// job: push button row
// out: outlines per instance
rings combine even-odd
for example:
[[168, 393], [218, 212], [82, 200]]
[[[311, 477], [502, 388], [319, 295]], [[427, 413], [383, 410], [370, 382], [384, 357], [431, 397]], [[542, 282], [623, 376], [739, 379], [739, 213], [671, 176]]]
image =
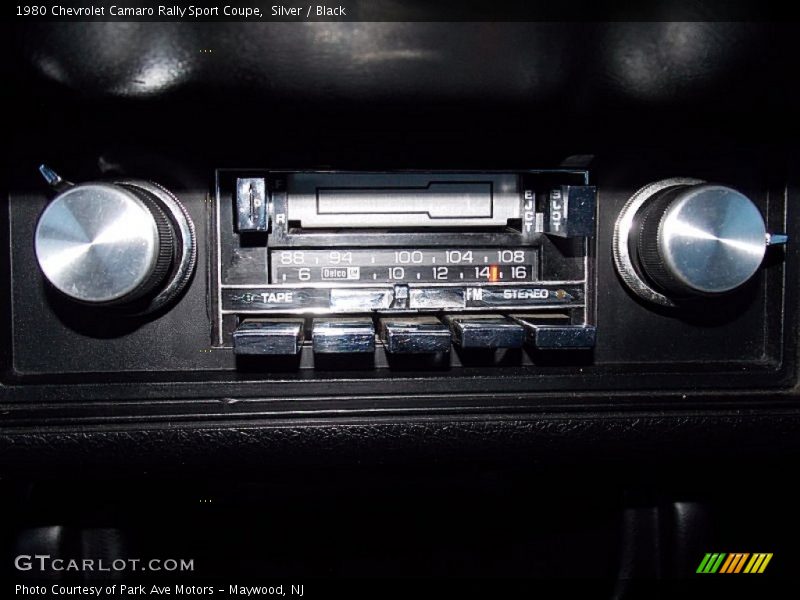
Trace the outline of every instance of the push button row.
[[[391, 354], [431, 354], [448, 352], [452, 342], [465, 350], [476, 349], [518, 348], [528, 343], [538, 349], [576, 349], [593, 347], [595, 342], [595, 328], [591, 326], [570, 325], [568, 315], [533, 314], [508, 317], [500, 315], [449, 315], [440, 320], [432, 316], [386, 317], [379, 319], [379, 334], [386, 351]], [[304, 341], [304, 320], [300, 318], [271, 318], [267, 319], [248, 319], [242, 322], [233, 334], [234, 352], [240, 355], [265, 355], [298, 354]], [[311, 336], [313, 351], [320, 354], [353, 354], [374, 352], [376, 333], [372, 318], [367, 317], [350, 318], [317, 318], [312, 321]]]

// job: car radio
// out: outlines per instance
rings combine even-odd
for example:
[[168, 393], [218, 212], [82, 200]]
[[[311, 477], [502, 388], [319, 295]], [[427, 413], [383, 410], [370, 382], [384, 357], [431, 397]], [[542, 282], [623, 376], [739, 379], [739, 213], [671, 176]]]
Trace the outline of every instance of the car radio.
[[214, 219], [216, 345], [231, 345], [237, 354], [296, 354], [308, 334], [315, 354], [373, 352], [375, 335], [387, 353], [423, 354], [450, 351], [451, 341], [462, 348], [518, 348], [527, 343], [540, 348], [592, 348], [595, 334], [588, 302], [590, 240], [594, 234], [595, 189], [588, 185], [588, 173], [576, 171], [433, 173], [419, 172], [369, 173], [271, 171], [263, 172], [218, 171]]

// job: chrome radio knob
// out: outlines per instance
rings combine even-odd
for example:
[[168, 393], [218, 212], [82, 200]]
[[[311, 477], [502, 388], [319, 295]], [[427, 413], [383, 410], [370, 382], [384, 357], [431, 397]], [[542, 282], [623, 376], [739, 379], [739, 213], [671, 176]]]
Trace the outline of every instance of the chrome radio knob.
[[624, 208], [616, 224], [613, 243], [616, 266], [624, 282], [641, 297], [662, 305], [672, 306], [683, 298], [700, 296], [713, 297], [734, 291], [752, 278], [761, 266], [768, 244], [786, 242], [785, 236], [772, 236], [767, 233], [763, 217], [751, 200], [733, 188], [689, 179], [673, 179], [651, 184], [635, 194]]
[[122, 180], [111, 183], [93, 182], [66, 187], [53, 199], [40, 216], [35, 233], [35, 252], [39, 266], [46, 279], [60, 292], [74, 301], [95, 306], [125, 306], [137, 312], [150, 312], [158, 309], [179, 294], [191, 277], [196, 259], [196, 244], [194, 228], [186, 210], [172, 194], [152, 183], [133, 180]]

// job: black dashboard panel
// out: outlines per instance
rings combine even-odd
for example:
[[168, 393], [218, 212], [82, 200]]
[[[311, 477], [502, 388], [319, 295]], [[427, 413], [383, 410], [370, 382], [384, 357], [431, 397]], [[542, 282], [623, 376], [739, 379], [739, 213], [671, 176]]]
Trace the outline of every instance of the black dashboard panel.
[[[794, 40], [800, 28], [793, 22], [686, 20], [679, 22], [27, 22], [1, 30], [10, 47], [0, 63], [6, 112], [0, 224], [0, 493], [3, 507], [22, 516], [0, 530], [18, 543], [47, 522], [84, 526], [140, 523], [156, 538], [170, 529], [168, 516], [155, 525], [134, 506], [163, 501], [185, 540], [193, 538], [180, 515], [187, 497], [219, 501], [206, 525], [227, 541], [268, 554], [274, 571], [318, 575], [380, 574], [629, 577], [684, 577], [706, 545], [773, 545], [776, 573], [789, 574], [797, 553], [789, 539], [797, 530], [787, 478], [798, 457], [798, 165]], [[45, 210], [91, 192], [108, 196], [154, 227], [124, 221], [115, 239], [144, 239], [139, 258], [157, 248], [136, 285], [106, 302], [74, 300], [42, 258], [53, 239], [40, 232]], [[739, 229], [693, 272], [667, 259], [666, 231], [697, 193], [719, 202], [747, 202], [758, 217], [740, 222], [726, 213]], [[225, 529], [233, 509], [265, 531], [294, 522], [309, 539], [328, 540], [310, 554], [298, 542], [279, 557]], [[170, 208], [173, 194], [193, 224], [194, 272], [167, 303], [147, 313], [147, 304], [176, 279], [190, 236]], [[691, 288], [730, 255], [727, 274], [757, 254], [757, 269], [721, 294]], [[397, 509], [396, 548], [359, 517], [387, 518], [361, 496]], [[547, 553], [559, 556], [602, 545], [613, 558], [569, 569]], [[349, 533], [371, 540], [376, 557], [349, 545], [333, 567], [329, 536]], [[712, 236], [699, 219], [672, 232], [700, 252]], [[736, 516], [761, 501], [761, 489], [777, 508], [744, 526]], [[320, 496], [343, 520], [310, 519]], [[411, 540], [440, 523], [446, 532], [421, 549]], [[508, 550], [506, 563], [476, 550], [484, 540]], [[86, 488], [57, 506], [50, 485]], [[407, 507], [428, 499], [435, 505], [428, 521]], [[643, 201], [623, 232], [619, 223], [634, 197]], [[552, 229], [564, 209], [573, 238]], [[93, 224], [104, 216], [99, 210], [68, 213]], [[76, 186], [41, 176], [43, 164]], [[136, 495], [119, 489], [127, 477], [141, 485]], [[620, 273], [620, 239], [632, 273]], [[501, 515], [510, 496], [515, 516]], [[702, 19], [714, 10], [695, 3]], [[523, 516], [530, 500], [537, 519]], [[539, 302], [552, 293], [561, 304]]]
[[[788, 398], [795, 381], [795, 252], [792, 245], [768, 248], [763, 270], [737, 293], [678, 311], [663, 310], [642, 300], [622, 284], [609, 251], [615, 221], [625, 201], [644, 184], [680, 175], [726, 184], [748, 196], [760, 210], [770, 231], [795, 234], [791, 122], [781, 118], [792, 84], [770, 72], [793, 58], [783, 50], [792, 26], [763, 23], [687, 22], [683, 23], [317, 23], [297, 24], [73, 23], [41, 24], [12, 30], [18, 60], [5, 66], [18, 83], [14, 97], [19, 114], [9, 172], [10, 296], [6, 298], [9, 345], [2, 391], [11, 415], [93, 415], [93, 419], [166, 414], [198, 419], [215, 396], [245, 401], [247, 414], [268, 415], [272, 399], [309, 406], [324, 396], [328, 410], [366, 402], [385, 411], [438, 410], [456, 406], [489, 414], [504, 406], [537, 410], [548, 403], [545, 394], [563, 394], [559, 406], [605, 405], [612, 394], [623, 404], [671, 406], [665, 395], [697, 399], [693, 407], [713, 406], [721, 394], [734, 403], [746, 393], [773, 390], [771, 399]], [[347, 363], [303, 349], [297, 364], [239, 359], [216, 338], [237, 324], [221, 322], [215, 312], [216, 208], [229, 215], [236, 196], [231, 187], [216, 189], [215, 168], [221, 173], [259, 173], [258, 165], [268, 169], [486, 171], [539, 168], [584, 171], [597, 189], [597, 230], [587, 241], [590, 289], [585, 320], [598, 328], [596, 347], [590, 351], [512, 351], [493, 357], [454, 350], [445, 364], [387, 360], [379, 342], [374, 361]], [[38, 177], [37, 164], [48, 161], [77, 182], [132, 177], [156, 181], [173, 191], [188, 209], [197, 230], [197, 270], [181, 299], [171, 309], [146, 317], [125, 317], [64, 301], [35, 267], [33, 224], [54, 195]], [[121, 43], [114, 55], [102, 49], [108, 36], [159, 40], [145, 56]], [[347, 246], [357, 233], [338, 230], [319, 248]], [[212, 40], [215, 56], [187, 56], [188, 49]], [[755, 97], [758, 78], [778, 86], [776, 93]], [[749, 43], [762, 44], [758, 58], [741, 50]], [[425, 238], [458, 241], [463, 231]], [[493, 41], [491, 55], [481, 50], [480, 40]], [[95, 56], [90, 69], [82, 58], [88, 52]], [[269, 246], [246, 237], [245, 245]], [[409, 99], [424, 93], [424, 105]]]

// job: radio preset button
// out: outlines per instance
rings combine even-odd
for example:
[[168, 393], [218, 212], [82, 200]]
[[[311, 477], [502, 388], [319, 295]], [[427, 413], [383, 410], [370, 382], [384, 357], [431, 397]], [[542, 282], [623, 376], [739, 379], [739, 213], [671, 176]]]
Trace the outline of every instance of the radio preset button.
[[233, 334], [233, 341], [234, 353], [238, 355], [293, 355], [299, 353], [304, 339], [304, 321], [300, 319], [249, 319], [243, 321]]
[[421, 317], [389, 317], [380, 319], [380, 326], [381, 338], [387, 352], [391, 354], [432, 354], [450, 351], [451, 341], [451, 332], [443, 323], [433, 316], [423, 316]]
[[540, 315], [513, 315], [513, 319], [523, 326], [525, 330], [527, 343], [540, 350], [554, 350], [563, 349], [567, 350], [588, 349], [595, 347], [596, 333], [596, 327], [589, 325], [571, 325], [567, 315], [559, 314], [542, 314]]
[[374, 352], [375, 346], [375, 331], [372, 318], [346, 318], [314, 319], [312, 326], [312, 340], [314, 353], [365, 353]]
[[464, 315], [462, 316], [447, 316], [446, 320], [452, 330], [454, 342], [464, 349], [520, 348], [524, 344], [525, 332], [522, 325], [501, 315]]

